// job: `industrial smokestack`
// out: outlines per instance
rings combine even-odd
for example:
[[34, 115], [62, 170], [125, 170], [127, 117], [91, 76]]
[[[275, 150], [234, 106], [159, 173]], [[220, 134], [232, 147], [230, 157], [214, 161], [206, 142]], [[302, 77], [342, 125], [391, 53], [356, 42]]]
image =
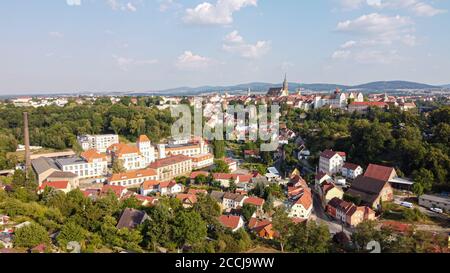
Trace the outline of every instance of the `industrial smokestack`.
[[29, 130], [28, 123], [28, 112], [23, 112], [24, 131], [24, 135], [25, 155], [25, 170], [27, 174], [30, 169], [31, 167], [30, 150]]

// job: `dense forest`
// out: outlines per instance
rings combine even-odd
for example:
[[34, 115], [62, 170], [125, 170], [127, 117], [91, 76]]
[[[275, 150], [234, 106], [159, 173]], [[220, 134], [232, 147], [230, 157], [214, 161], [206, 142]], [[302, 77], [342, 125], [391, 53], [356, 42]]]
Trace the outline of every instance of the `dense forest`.
[[112, 105], [109, 97], [96, 100], [93, 104], [78, 105], [73, 100], [64, 107], [50, 106], [35, 108], [18, 108], [11, 105], [0, 106], [0, 169], [13, 167], [16, 162], [15, 158], [8, 158], [6, 153], [15, 151], [18, 143], [23, 143], [23, 122], [22, 112], [29, 111], [30, 144], [59, 150], [69, 148], [79, 149], [76, 140], [76, 135], [85, 134], [116, 133], [131, 141], [135, 141], [140, 134], [147, 134], [153, 142], [157, 142], [163, 138], [170, 135], [170, 129], [173, 122], [169, 110], [159, 110], [154, 106], [156, 98], [140, 98], [137, 105], [132, 104], [129, 99], [122, 99], [120, 103]]

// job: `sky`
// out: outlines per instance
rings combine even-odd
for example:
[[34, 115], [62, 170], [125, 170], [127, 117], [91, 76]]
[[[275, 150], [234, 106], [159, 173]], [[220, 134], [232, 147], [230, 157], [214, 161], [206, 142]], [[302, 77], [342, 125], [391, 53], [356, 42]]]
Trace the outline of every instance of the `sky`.
[[352, 85], [381, 80], [405, 80], [433, 84], [450, 84], [450, 0], [193, 0], [5, 0], [0, 2], [0, 95], [13, 94], [31, 94], [59, 92], [99, 92], [128, 91], [141, 92], [185, 86], [226, 85], [254, 82], [282, 82], [285, 72], [290, 82], [309, 83], [332, 83]]

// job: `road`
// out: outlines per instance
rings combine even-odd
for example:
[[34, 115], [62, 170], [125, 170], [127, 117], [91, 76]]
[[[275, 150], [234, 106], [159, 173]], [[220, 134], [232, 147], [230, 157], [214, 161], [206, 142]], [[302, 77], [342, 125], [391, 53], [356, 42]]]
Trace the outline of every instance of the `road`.
[[347, 227], [342, 228], [341, 224], [334, 220], [333, 220], [327, 215], [322, 207], [322, 205], [318, 195], [314, 192], [313, 193], [313, 211], [311, 215], [311, 219], [314, 220], [319, 223], [327, 225], [331, 234], [335, 234], [340, 232], [343, 231], [348, 235], [352, 235], [352, 230]]

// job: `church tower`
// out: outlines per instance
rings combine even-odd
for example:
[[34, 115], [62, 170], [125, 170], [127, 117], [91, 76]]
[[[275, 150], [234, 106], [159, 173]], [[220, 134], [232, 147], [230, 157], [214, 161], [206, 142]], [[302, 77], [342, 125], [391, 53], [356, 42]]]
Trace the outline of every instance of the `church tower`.
[[287, 74], [285, 74], [285, 76], [282, 89], [282, 95], [285, 96], [289, 96], [289, 88], [287, 78]]

